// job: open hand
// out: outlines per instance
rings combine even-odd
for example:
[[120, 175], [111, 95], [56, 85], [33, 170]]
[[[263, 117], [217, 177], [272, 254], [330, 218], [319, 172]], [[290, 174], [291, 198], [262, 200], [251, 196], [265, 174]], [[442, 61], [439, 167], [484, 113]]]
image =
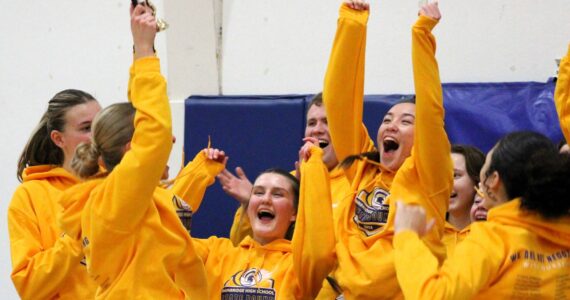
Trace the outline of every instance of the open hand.
[[240, 202], [240, 204], [244, 205], [248, 203], [251, 193], [253, 185], [244, 172], [241, 167], [237, 167], [235, 171], [236, 171], [237, 177], [226, 169], [223, 170], [217, 177], [223, 189], [227, 194]]

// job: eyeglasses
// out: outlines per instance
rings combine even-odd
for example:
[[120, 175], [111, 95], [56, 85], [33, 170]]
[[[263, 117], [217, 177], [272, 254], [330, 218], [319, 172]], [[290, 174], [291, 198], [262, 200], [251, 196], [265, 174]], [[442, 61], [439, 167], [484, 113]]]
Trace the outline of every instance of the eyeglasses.
[[474, 186], [474, 188], [478, 196], [481, 196], [479, 197], [484, 198], [484, 193], [476, 186]]

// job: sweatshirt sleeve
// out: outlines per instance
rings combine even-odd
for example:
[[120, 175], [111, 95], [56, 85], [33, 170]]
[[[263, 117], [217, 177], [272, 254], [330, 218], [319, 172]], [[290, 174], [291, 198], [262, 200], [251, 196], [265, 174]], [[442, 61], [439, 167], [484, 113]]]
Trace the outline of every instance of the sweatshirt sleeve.
[[561, 129], [567, 142], [570, 142], [570, 45], [568, 51], [565, 57], [561, 60], [554, 98], [559, 118], [560, 124]]
[[204, 153], [200, 151], [191, 162], [186, 165], [177, 177], [171, 189], [173, 193], [183, 199], [188, 204], [191, 206], [193, 213], [196, 213], [200, 206], [207, 188], [214, 183], [216, 175], [220, 173], [224, 168], [224, 164], [208, 159]]
[[416, 122], [412, 154], [418, 175], [420, 187], [428, 197], [429, 203], [421, 203], [436, 219], [438, 228], [443, 230], [449, 197], [453, 182], [453, 167], [450, 155], [450, 144], [444, 126], [444, 119], [443, 96], [437, 61], [435, 57], [436, 43], [431, 31], [439, 22], [421, 15], [412, 28], [412, 54], [414, 81], [416, 96]]
[[330, 189], [330, 181], [327, 169], [322, 160], [323, 150], [317, 147], [311, 147], [311, 156], [308, 161], [301, 164], [301, 174], [300, 197], [292, 243], [294, 266], [300, 289], [297, 299], [304, 299], [316, 297], [322, 286], [323, 281], [332, 270], [335, 264], [335, 257], [334, 253], [335, 241], [333, 226], [332, 203]]
[[[493, 276], [496, 275], [501, 265], [504, 243], [499, 236], [487, 231], [474, 230], [464, 241], [457, 246], [453, 256], [449, 257], [439, 269], [438, 261], [414, 231], [404, 231], [394, 236], [394, 261], [397, 274], [397, 278], [406, 299], [471, 299], [492, 280]], [[494, 250], [489, 249], [484, 245], [491, 245]]]
[[127, 92], [127, 99], [130, 101], [132, 101], [131, 94], [132, 85], [134, 76], [134, 65], [133, 63], [129, 69], [128, 89]]
[[249, 236], [253, 236], [251, 225], [245, 207], [242, 204], [236, 211], [230, 232], [230, 237], [229, 237], [231, 241], [234, 246], [238, 246], [245, 237]]
[[[88, 222], [94, 227], [89, 230], [92, 236], [98, 232], [102, 234], [101, 238], [109, 240], [114, 238], [102, 230], [108, 227], [114, 231], [127, 233], [132, 231], [142, 219], [152, 201], [153, 193], [158, 184], [166, 166], [172, 145], [171, 114], [166, 91], [166, 82], [160, 73], [160, 66], [159, 59], [155, 57], [146, 57], [134, 61], [134, 75], [131, 86], [131, 101], [136, 110], [134, 121], [135, 130], [130, 145], [130, 149], [126, 152], [121, 161], [103, 182], [103, 186], [97, 197], [92, 197], [90, 205], [92, 222]], [[97, 237], [90, 236], [92, 244]]]
[[[364, 74], [366, 39], [366, 31], [369, 11], [356, 11], [343, 4], [340, 9], [336, 35], [334, 41], [325, 78], [323, 94], [329, 129], [332, 141], [338, 160], [342, 162], [348, 156], [374, 150], [374, 146], [363, 123]], [[354, 177], [355, 169], [354, 166], [346, 170], [347, 177], [351, 182]]]
[[49, 248], [43, 247], [41, 242], [42, 238], [33, 209], [29, 204], [29, 193], [23, 189], [18, 189], [15, 194], [8, 210], [8, 225], [10, 240], [12, 267], [11, 278], [17, 291], [22, 299], [53, 299], [65, 284], [72, 269], [76, 268], [83, 256], [80, 243], [67, 235], [63, 235], [57, 238], [54, 245]]

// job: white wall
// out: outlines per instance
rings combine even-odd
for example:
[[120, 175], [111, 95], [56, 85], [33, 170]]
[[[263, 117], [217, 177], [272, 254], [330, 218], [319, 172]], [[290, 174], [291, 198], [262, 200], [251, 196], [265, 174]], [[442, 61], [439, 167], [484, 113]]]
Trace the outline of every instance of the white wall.
[[[553, 58], [563, 55], [570, 37], [570, 26], [566, 14], [570, 9], [570, 2], [565, 0], [540, 1], [536, 0], [482, 0], [476, 1], [440, 0], [440, 7], [444, 16], [435, 33], [438, 38], [438, 54], [442, 80], [446, 82], [471, 81], [515, 81], [544, 80], [555, 73], [556, 67]], [[224, 5], [224, 44], [223, 85], [225, 94], [317, 92], [321, 88], [334, 34], [338, 7], [330, 1], [259, 1], [225, 0]], [[412, 92], [412, 81], [410, 51], [410, 28], [416, 18], [418, 1], [385, 0], [373, 2], [369, 24], [366, 72], [366, 93]]]
[[[9, 277], [11, 265], [5, 215], [12, 193], [17, 185], [15, 174], [17, 158], [30, 133], [42, 114], [50, 97], [60, 90], [73, 87], [91, 92], [103, 105], [126, 100], [127, 71], [131, 58], [131, 41], [128, 16], [128, 2], [124, 0], [100, 1], [74, 0], [44, 1], [18, 1], [0, 0], [0, 19], [3, 25], [0, 31], [0, 129], [3, 146], [0, 150], [1, 179], [0, 194], [0, 298], [17, 299]], [[183, 128], [183, 99], [190, 94], [217, 94], [219, 86], [225, 94], [258, 94], [307, 93], [320, 91], [333, 38], [338, 8], [335, 1], [325, 0], [306, 1], [290, 0], [223, 0], [223, 34], [222, 73], [218, 74], [215, 51], [216, 47], [214, 0], [168, 0], [163, 4], [158, 0], [159, 14], [170, 22], [172, 28], [158, 36], [157, 46], [164, 72], [169, 80], [169, 91], [174, 113], [174, 130], [180, 141], [170, 161], [174, 171], [178, 168]], [[570, 39], [570, 24], [567, 20], [570, 4], [568, 0], [481, 0], [477, 1], [441, 0], [440, 6], [444, 16], [435, 32], [438, 38], [438, 55], [443, 81], [543, 81], [555, 73], [554, 58], [562, 56]], [[366, 93], [412, 92], [409, 28], [416, 18], [417, 1], [386, 0], [373, 2], [369, 26]], [[217, 79], [222, 78], [220, 87]]]

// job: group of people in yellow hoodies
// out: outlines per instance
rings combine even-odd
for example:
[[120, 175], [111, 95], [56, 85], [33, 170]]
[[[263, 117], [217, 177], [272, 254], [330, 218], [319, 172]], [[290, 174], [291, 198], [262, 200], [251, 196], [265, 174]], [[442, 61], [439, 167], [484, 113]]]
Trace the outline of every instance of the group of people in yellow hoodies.
[[[160, 185], [173, 142], [166, 86], [153, 46], [157, 28], [152, 9], [144, 5], [131, 6], [131, 25], [134, 47], [134, 61], [130, 71], [128, 103], [114, 104], [102, 110], [92, 95], [72, 89], [56, 93], [19, 159], [18, 176], [23, 182], [14, 194], [8, 213], [13, 268], [12, 279], [21, 297], [27, 299], [140, 299], [382, 299], [551, 298], [570, 298], [570, 204], [565, 199], [570, 181], [570, 157], [558, 153], [554, 143], [538, 133], [520, 132], [507, 135], [483, 158], [480, 152], [450, 145], [444, 126], [443, 98], [432, 31], [442, 17], [436, 2], [423, 5], [412, 29], [412, 55], [415, 97], [395, 104], [382, 119], [377, 138], [378, 152], [362, 122], [366, 36], [369, 6], [365, 0], [347, 0], [342, 5], [322, 95], [309, 105], [307, 126], [296, 172], [268, 169], [250, 183], [239, 168], [237, 177], [225, 169], [227, 154], [208, 145], [179, 173], [170, 189]], [[191, 237], [190, 216], [197, 211], [206, 188], [218, 177], [227, 192], [243, 202], [235, 217], [230, 239], [214, 237], [199, 239]], [[565, 138], [570, 138], [570, 51], [562, 61], [555, 96], [556, 104]], [[482, 193], [481, 206], [490, 210], [487, 221], [469, 225], [467, 218], [477, 183]]]

